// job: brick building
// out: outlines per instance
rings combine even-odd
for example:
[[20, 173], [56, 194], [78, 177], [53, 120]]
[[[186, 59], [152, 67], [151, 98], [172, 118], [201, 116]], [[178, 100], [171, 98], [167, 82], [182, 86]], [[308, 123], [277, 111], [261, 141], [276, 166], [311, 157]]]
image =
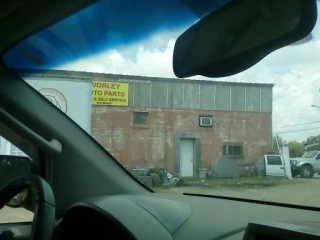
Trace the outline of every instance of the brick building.
[[91, 85], [93, 81], [98, 81], [112, 83], [126, 83], [128, 87], [128, 101], [127, 106], [117, 106], [93, 105], [91, 117], [91, 135], [122, 164], [131, 167], [137, 165], [149, 165], [157, 167], [164, 167], [185, 176], [192, 176], [197, 174], [197, 169], [201, 167], [210, 168], [212, 160], [225, 156], [233, 157], [240, 164], [254, 163], [263, 153], [271, 151], [272, 135], [272, 91], [273, 85], [267, 84], [231, 83], [215, 81], [189, 80], [92, 73], [83, 72], [51, 71], [27, 73], [29, 79], [40, 77], [48, 80], [52, 79], [64, 81], [84, 81]]

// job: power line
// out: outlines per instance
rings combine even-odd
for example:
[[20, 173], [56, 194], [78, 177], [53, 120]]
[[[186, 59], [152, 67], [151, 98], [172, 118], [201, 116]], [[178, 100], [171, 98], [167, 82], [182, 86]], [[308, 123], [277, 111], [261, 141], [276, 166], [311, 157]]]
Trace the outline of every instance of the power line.
[[303, 129], [290, 131], [283, 132], [279, 132], [273, 133], [273, 135], [284, 134], [288, 133], [299, 132], [311, 130], [320, 129], [320, 127], [316, 127], [316, 128]]
[[308, 113], [310, 113], [310, 111], [308, 112], [301, 112], [303, 113], [299, 112], [301, 113], [288, 114], [280, 115], [276, 113], [275, 112], [273, 117], [276, 118], [282, 117], [293, 116], [300, 115], [304, 115]]
[[[288, 100], [293, 99], [297, 97], [298, 96], [309, 93], [311, 89], [311, 86], [306, 86], [300, 89], [297, 89], [295, 92], [295, 90], [292, 92], [288, 92], [288, 93], [278, 97], [274, 98], [273, 103], [277, 103], [275, 102], [279, 99], [285, 100], [283, 99]], [[300, 90], [302, 91], [299, 91]]]
[[304, 118], [300, 120], [302, 122], [306, 120], [308, 120], [313, 117], [317, 115], [318, 117], [319, 115], [319, 113], [315, 112], [317, 113], [314, 113], [310, 115], [309, 115]]
[[319, 123], [320, 121], [315, 121], [315, 122], [301, 123], [299, 124], [289, 125], [277, 127], [274, 128], [284, 128], [296, 126], [305, 125], [317, 123]]
[[[309, 83], [297, 89], [291, 91], [286, 94], [280, 96], [274, 99], [273, 98], [273, 102], [277, 100], [282, 98], [291, 94], [307, 87], [310, 87], [311, 85], [311, 83]], [[313, 79], [313, 83], [319, 80], [320, 80], [319, 78], [314, 80]]]
[[[319, 116], [319, 112], [311, 113], [310, 115], [310, 111], [308, 112], [303, 112], [291, 114], [278, 115], [277, 113], [273, 113], [275, 114], [271, 117], [274, 118], [286, 117], [291, 116], [298, 116], [302, 115], [300, 116], [304, 115], [306, 117], [304, 118], [299, 120], [301, 121], [308, 120], [309, 118], [314, 116], [317, 115]], [[309, 113], [309, 115], [305, 115], [307, 114]]]
[[310, 84], [309, 84], [307, 85], [306, 85], [300, 88], [294, 90], [286, 94], [280, 96], [274, 99], [273, 98], [273, 102], [277, 101], [277, 100], [287, 96], [298, 91], [310, 86]]

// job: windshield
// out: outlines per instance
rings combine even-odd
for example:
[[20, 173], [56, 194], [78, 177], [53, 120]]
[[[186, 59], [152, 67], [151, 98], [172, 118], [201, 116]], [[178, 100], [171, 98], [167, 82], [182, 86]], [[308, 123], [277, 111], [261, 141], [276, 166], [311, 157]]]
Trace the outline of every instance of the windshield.
[[309, 151], [311, 152], [306, 152], [301, 156], [304, 158], [313, 158], [317, 155], [318, 151]]
[[[286, 151], [293, 157], [306, 157], [315, 152], [304, 153], [305, 146], [318, 143], [320, 135], [320, 94], [319, 90], [320, 34], [318, 23], [307, 41], [277, 50], [249, 69], [239, 74], [221, 78], [211, 78], [199, 76], [182, 79], [175, 78], [172, 67], [173, 50], [177, 37], [204, 16], [230, 2], [226, 0], [192, 1], [132, 0], [125, 3], [121, 1], [104, 0], [91, 5], [69, 17], [31, 36], [14, 46], [4, 57], [5, 64], [79, 125], [132, 174], [144, 184], [158, 192], [207, 194], [320, 207], [318, 188], [320, 182], [316, 173], [320, 171], [317, 165], [310, 169], [291, 169], [291, 180], [283, 165], [282, 154]], [[314, 145], [307, 150], [319, 147]]]

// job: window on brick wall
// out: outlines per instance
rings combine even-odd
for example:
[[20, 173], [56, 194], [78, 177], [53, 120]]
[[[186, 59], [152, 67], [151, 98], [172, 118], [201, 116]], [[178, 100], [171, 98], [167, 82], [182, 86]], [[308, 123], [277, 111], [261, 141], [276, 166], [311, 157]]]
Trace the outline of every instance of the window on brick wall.
[[213, 116], [211, 115], [199, 115], [199, 126], [202, 127], [212, 127], [213, 121]]
[[133, 125], [147, 125], [148, 123], [148, 112], [133, 112]]
[[224, 144], [223, 147], [223, 155], [225, 156], [242, 157], [243, 155], [243, 146], [240, 144]]

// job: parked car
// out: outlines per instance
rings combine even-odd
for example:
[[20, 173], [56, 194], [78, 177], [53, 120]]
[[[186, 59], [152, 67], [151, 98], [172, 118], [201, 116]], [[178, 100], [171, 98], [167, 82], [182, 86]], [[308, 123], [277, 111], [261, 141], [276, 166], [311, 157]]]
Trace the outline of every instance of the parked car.
[[320, 151], [318, 150], [314, 150], [312, 151], [308, 151], [304, 153], [302, 157], [296, 158], [291, 158], [290, 161], [291, 168], [292, 174], [293, 177], [300, 175], [300, 177], [307, 178], [312, 178], [314, 175], [314, 173], [320, 173]]

